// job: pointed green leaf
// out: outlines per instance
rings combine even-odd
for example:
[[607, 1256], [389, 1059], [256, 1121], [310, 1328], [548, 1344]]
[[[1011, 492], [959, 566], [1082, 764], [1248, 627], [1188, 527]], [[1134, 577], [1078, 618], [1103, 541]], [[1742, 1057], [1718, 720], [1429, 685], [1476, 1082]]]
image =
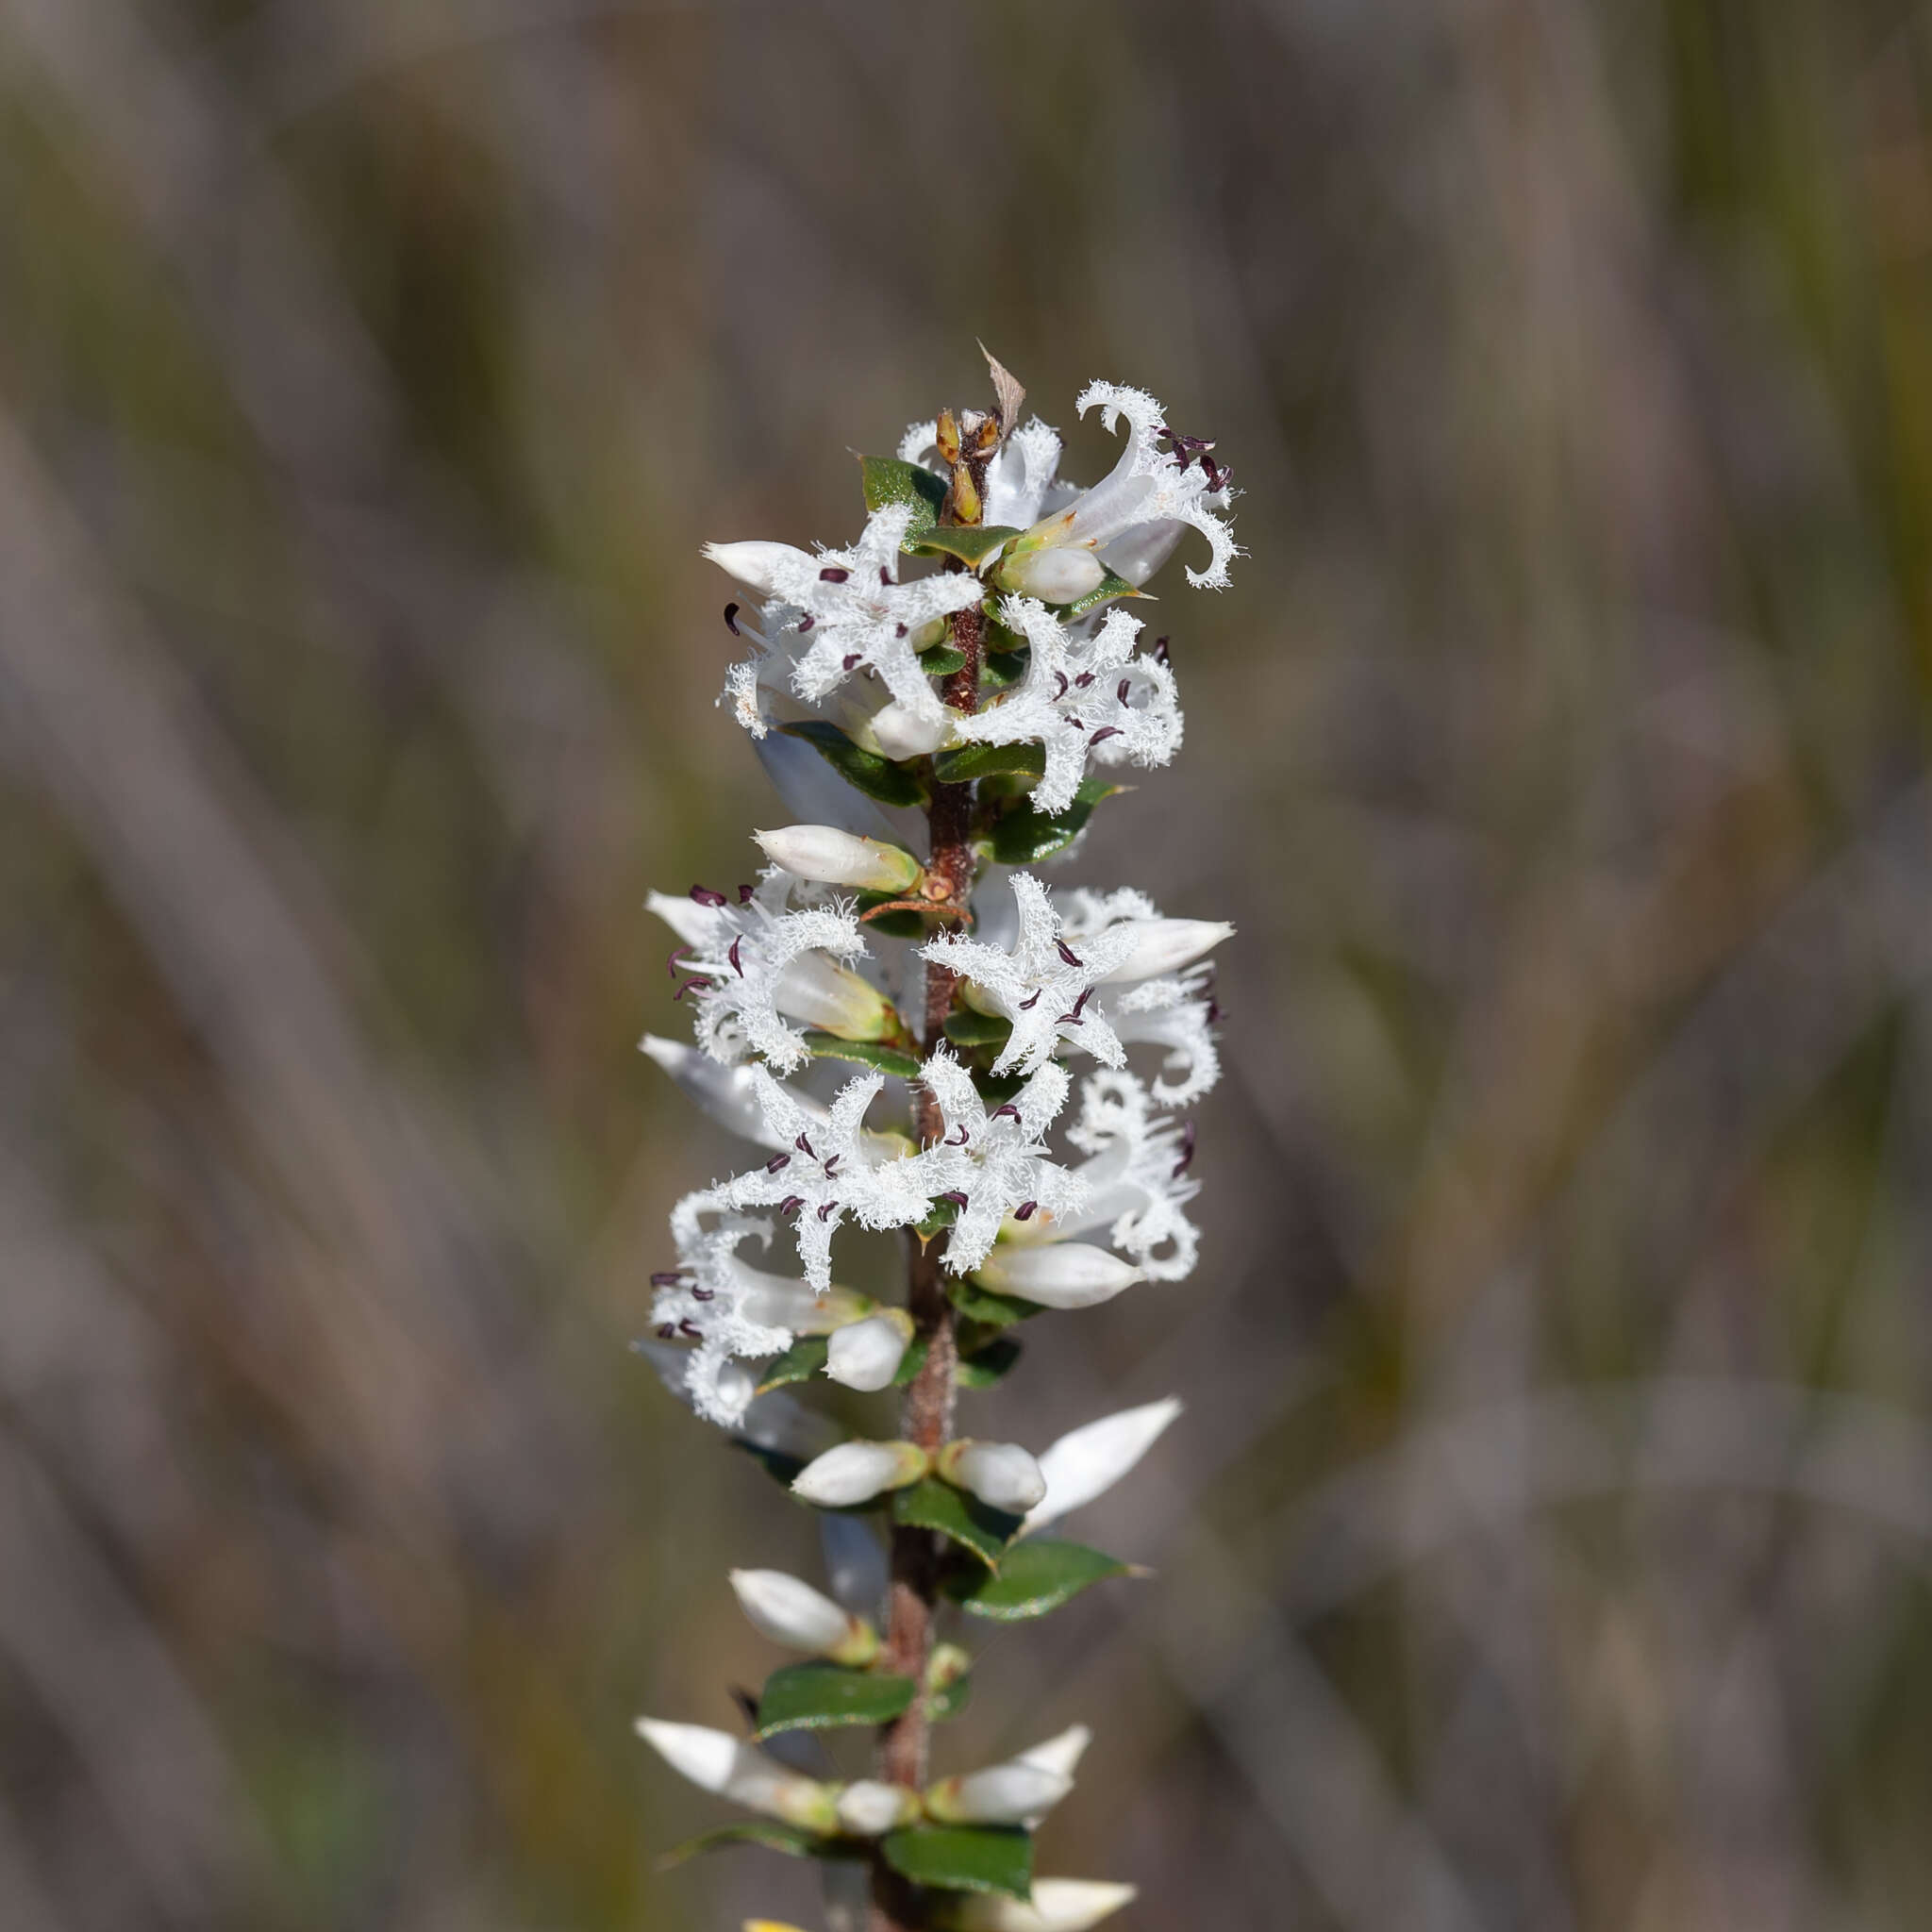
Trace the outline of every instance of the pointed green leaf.
[[924, 803], [926, 794], [913, 772], [857, 744], [841, 728], [824, 720], [808, 720], [778, 725], [779, 731], [810, 743], [847, 782], [869, 796], [891, 806], [916, 806]]
[[1032, 1891], [1032, 1835], [1016, 1827], [946, 1827], [920, 1826], [892, 1831], [880, 1841], [880, 1850], [890, 1866], [915, 1884], [946, 1890], [1002, 1893], [1024, 1900]]
[[947, 492], [948, 481], [923, 468], [893, 458], [861, 457], [862, 482], [867, 509], [875, 510], [890, 504], [909, 503], [913, 508], [913, 515], [901, 547], [909, 552], [935, 523]]
[[823, 1371], [827, 1359], [829, 1341], [826, 1336], [801, 1336], [766, 1368], [758, 1385], [758, 1392], [761, 1394], [790, 1384], [805, 1381]]
[[1064, 848], [1083, 830], [1097, 803], [1126, 788], [1104, 779], [1090, 776], [1082, 782], [1072, 804], [1059, 816], [1046, 816], [1028, 802], [1007, 811], [994, 823], [987, 842], [991, 857], [999, 863], [1009, 865], [1032, 864]]
[[831, 1840], [819, 1839], [798, 1827], [772, 1819], [751, 1819], [710, 1829], [662, 1854], [657, 1861], [659, 1870], [668, 1870], [702, 1853], [744, 1844], [756, 1845], [796, 1857], [849, 1856], [858, 1848]]
[[969, 1279], [948, 1281], [946, 1292], [950, 1301], [962, 1318], [994, 1329], [1007, 1327], [1017, 1322], [1045, 1312], [1043, 1306], [991, 1291]]
[[1009, 744], [968, 744], [936, 754], [933, 760], [934, 776], [943, 783], [966, 782], [995, 774], [1013, 774], [1040, 776], [1045, 770], [1044, 746], [1037, 741]]
[[782, 1667], [768, 1678], [758, 1701], [756, 1741], [791, 1730], [883, 1724], [901, 1715], [912, 1702], [916, 1685], [911, 1678], [877, 1672], [856, 1670], [821, 1660]]
[[1108, 602], [1123, 597], [1145, 597], [1147, 601], [1157, 601], [1146, 593], [1138, 591], [1133, 585], [1108, 569], [1100, 585], [1094, 590], [1062, 609], [1062, 621], [1072, 622]]
[[897, 1077], [909, 1079], [917, 1076], [921, 1063], [916, 1055], [903, 1048], [874, 1041], [848, 1041], [812, 1029], [806, 1034], [807, 1044], [814, 1057], [837, 1058], [870, 1067]]
[[1022, 1353], [1022, 1345], [1017, 1340], [1002, 1337], [969, 1354], [962, 1356], [958, 1366], [957, 1382], [962, 1388], [979, 1389], [992, 1386], [1004, 1378], [1017, 1362]]
[[1094, 1583], [1108, 1577], [1130, 1574], [1128, 1566], [1095, 1550], [1072, 1542], [1025, 1538], [1014, 1543], [1002, 1558], [998, 1574], [961, 1580], [970, 1585], [951, 1591], [969, 1613], [996, 1621], [1022, 1621], [1048, 1614]]
[[965, 654], [950, 643], [939, 643], [918, 654], [921, 671], [929, 675], [943, 676], [963, 669], [967, 661]]
[[892, 1493], [891, 1513], [896, 1524], [936, 1531], [960, 1545], [991, 1568], [996, 1567], [1002, 1552], [1019, 1525], [1020, 1518], [990, 1507], [967, 1492], [929, 1476]]
[[928, 1241], [956, 1223], [959, 1210], [955, 1203], [943, 1200], [935, 1200], [924, 1219], [917, 1224], [914, 1231], [923, 1240]]
[[1004, 689], [1024, 678], [1030, 664], [1030, 646], [1023, 646], [1019, 649], [1008, 652], [990, 650], [982, 661], [980, 686], [982, 692]]
[[987, 525], [950, 526], [936, 525], [923, 533], [915, 547], [908, 538], [907, 548], [916, 547], [920, 552], [941, 554], [956, 558], [976, 571], [983, 571], [985, 564], [1022, 533], [1011, 526]]
[[950, 1015], [944, 1024], [945, 1037], [956, 1045], [966, 1047], [1004, 1045], [1011, 1035], [1011, 1023], [1001, 1016], [982, 1014], [970, 1008], [963, 1008]]

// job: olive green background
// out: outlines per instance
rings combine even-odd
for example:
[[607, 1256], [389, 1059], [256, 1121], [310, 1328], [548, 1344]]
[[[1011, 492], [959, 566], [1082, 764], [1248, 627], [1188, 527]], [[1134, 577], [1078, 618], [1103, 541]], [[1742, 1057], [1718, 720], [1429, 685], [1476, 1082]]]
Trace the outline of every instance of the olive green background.
[[1101, 1739], [1042, 1844], [1042, 1869], [1137, 1880], [1131, 1927], [1382, 1932], [1903, 1932], [1932, 1920], [1932, 16], [1881, 0], [1201, 0], [945, 7], [531, 0], [4, 0], [0, 52], [0, 1922], [13, 1932], [731, 1928], [754, 1909], [819, 1924], [808, 1869], [757, 1856], [658, 1874], [656, 1852], [723, 1814], [636, 1744], [637, 1711], [720, 1724], [773, 1657], [730, 1605], [727, 1564], [813, 1568], [810, 1523], [631, 1357], [671, 1202], [733, 1158], [633, 1046], [677, 1024], [644, 891], [749, 875], [747, 828], [779, 810], [716, 693], [730, 650], [705, 538], [850, 539], [859, 519], [853, 450], [983, 391], [976, 336], [1016, 371], [1091, 478], [1111, 447], [1070, 405], [1091, 375], [1142, 384], [1234, 467], [1244, 560], [1221, 596], [1158, 585], [1190, 724], [1178, 763], [1107, 810], [1075, 874], [1241, 925], [1223, 965], [1228, 1076], [1201, 1110], [1206, 1259], [1195, 1280], [1054, 1322], [974, 1425], [1035, 1443], [1102, 1409], [1177, 1391], [1190, 1409], [1140, 1475], [1077, 1527], [1160, 1574], [988, 1641], [956, 1769], [1084, 1716]]

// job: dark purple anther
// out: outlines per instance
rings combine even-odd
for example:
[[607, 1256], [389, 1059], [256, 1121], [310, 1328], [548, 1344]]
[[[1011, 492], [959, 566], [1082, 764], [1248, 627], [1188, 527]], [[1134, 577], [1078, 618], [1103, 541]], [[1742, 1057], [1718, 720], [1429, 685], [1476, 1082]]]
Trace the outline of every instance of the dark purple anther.
[[834, 567], [825, 567], [819, 572], [820, 580], [834, 583], [844, 583], [849, 577], [849, 571], [843, 568]]
[[1077, 1011], [1070, 1011], [1057, 1017], [1056, 1025], [1080, 1025], [1084, 1024]]
[[990, 1118], [996, 1119], [1008, 1116], [1017, 1119], [1021, 1119], [1021, 1112], [1016, 1105], [1009, 1102], [998, 1107]]
[[741, 607], [737, 602], [730, 602], [724, 608], [724, 622], [734, 636], [741, 636], [736, 619]]
[[703, 1341], [703, 1332], [693, 1322], [687, 1318], [677, 1324], [678, 1332], [694, 1341]]
[[937, 1198], [951, 1203], [963, 1212], [969, 1206], [969, 1198], [966, 1193], [957, 1191], [949, 1191], [941, 1194]]
[[1019, 1010], [1027, 1011], [1037, 1005], [1043, 992], [1043, 989], [1036, 989], [1035, 992], [1026, 1000], [1019, 1003]]
[[694, 885], [690, 890], [689, 896], [701, 906], [713, 909], [724, 907], [728, 902], [725, 894], [700, 885]]
[[817, 1218], [823, 1223], [826, 1221], [838, 1206], [837, 1202], [827, 1201], [817, 1209]]
[[816, 617], [810, 613], [806, 613], [800, 620], [797, 626], [797, 631], [801, 634], [810, 631], [815, 626]]
[[891, 587], [893, 581], [887, 567], [881, 566], [879, 570], [879, 577], [881, 585], [885, 587]]
[[1173, 1170], [1174, 1178], [1179, 1178], [1191, 1163], [1195, 1150], [1195, 1124], [1191, 1120], [1185, 1124], [1182, 1133], [1182, 1151]]
[[716, 1291], [694, 1286], [691, 1291], [691, 1298], [701, 1303], [708, 1303], [716, 1298]]
[[1094, 681], [1094, 674], [1091, 672], [1084, 672], [1073, 680], [1075, 688], [1085, 689], [1091, 686]]
[[1117, 702], [1124, 706], [1128, 702], [1131, 686], [1131, 679], [1123, 676], [1117, 687]]
[[853, 653], [844, 657], [841, 660], [841, 670], [849, 672], [860, 663], [862, 654]]
[[733, 940], [732, 944], [728, 950], [727, 957], [736, 974], [740, 976], [743, 976], [743, 970], [740, 958], [740, 951], [742, 941], [742, 935]]
[[1093, 733], [1090, 741], [1090, 745], [1095, 745], [1112, 737], [1124, 735], [1121, 728], [1109, 724]]
[[1076, 967], [1082, 966], [1083, 962], [1063, 939], [1057, 939], [1056, 943], [1058, 954], [1067, 964]]
[[1208, 1024], [1211, 1026], [1219, 1024], [1223, 1017], [1223, 1010], [1218, 1002], [1210, 998], [1208, 1004], [1206, 1016]]
[[650, 1277], [651, 1284], [655, 1287], [675, 1287], [684, 1279], [687, 1270], [655, 1271]]
[[1038, 1201], [1030, 1200], [1023, 1204], [1014, 1210], [1013, 1219], [1023, 1223], [1031, 1219], [1038, 1208]]
[[908, 629], [907, 625], [903, 623], [895, 624], [895, 638], [904, 639], [908, 635]]
[[823, 1162], [823, 1170], [826, 1177], [833, 1177], [842, 1157], [836, 1154]]
[[765, 1171], [769, 1174], [774, 1174], [781, 1171], [791, 1163], [791, 1156], [788, 1153], [780, 1152], [773, 1157], [765, 1165]]
[[680, 944], [672, 949], [667, 958], [667, 974], [674, 981], [678, 977], [678, 963], [691, 953], [690, 945]]
[[942, 1144], [962, 1146], [966, 1145], [969, 1138], [969, 1133], [965, 1124], [961, 1123], [957, 1126], [958, 1139], [956, 1142], [949, 1133]]
[[805, 1198], [794, 1195], [786, 1197], [779, 1205], [777, 1211], [783, 1216], [794, 1213], [806, 1205]]
[[741, 906], [750, 904], [753, 900], [756, 889], [753, 885], [746, 883], [740, 883], [738, 890], [739, 904]]
[[1064, 671], [1057, 671], [1055, 675], [1058, 681], [1055, 696], [1056, 700], [1064, 695], [1069, 686], [1069, 681]]
[[1073, 1009], [1073, 1015], [1076, 1019], [1082, 1014], [1086, 1006], [1092, 996], [1093, 988], [1090, 987], [1080, 993]]
[[658, 1325], [656, 1332], [659, 1339], [669, 1341], [675, 1338], [676, 1331], [675, 1324], [667, 1322]]
[[1153, 647], [1153, 655], [1156, 660], [1164, 666], [1170, 663], [1170, 639], [1165, 635], [1157, 639]]
[[694, 975], [682, 981], [674, 991], [674, 1003], [680, 1002], [686, 993], [695, 988], [708, 987], [710, 982], [706, 975]]
[[808, 1136], [802, 1131], [796, 1138], [793, 1144], [795, 1149], [804, 1153], [809, 1158], [816, 1158], [815, 1153], [810, 1144]]

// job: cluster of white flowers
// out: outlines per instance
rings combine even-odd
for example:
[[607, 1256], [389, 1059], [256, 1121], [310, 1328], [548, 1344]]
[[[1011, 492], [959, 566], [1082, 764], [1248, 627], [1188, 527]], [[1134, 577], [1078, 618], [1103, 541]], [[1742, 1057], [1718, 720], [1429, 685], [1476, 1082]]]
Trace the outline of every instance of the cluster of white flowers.
[[[909, 429], [896, 461], [866, 465], [871, 516], [851, 548], [811, 552], [766, 541], [709, 545], [706, 553], [759, 600], [725, 615], [754, 653], [730, 672], [725, 691], [800, 823], [757, 834], [767, 862], [756, 885], [649, 899], [677, 939], [667, 968], [693, 1016], [693, 1046], [649, 1035], [643, 1048], [715, 1122], [758, 1150], [756, 1163], [683, 1197], [670, 1218], [676, 1263], [654, 1275], [652, 1358], [670, 1388], [782, 1472], [801, 1502], [846, 1513], [921, 1491], [963, 1493], [1010, 1548], [1118, 1482], [1178, 1412], [1168, 1400], [1075, 1429], [1039, 1456], [1006, 1441], [836, 1436], [787, 1389], [823, 1375], [855, 1391], [882, 1392], [913, 1374], [928, 1344], [908, 1310], [834, 1284], [841, 1231], [911, 1230], [937, 1249], [968, 1364], [1001, 1374], [1017, 1352], [1006, 1329], [1037, 1310], [1091, 1307], [1141, 1282], [1179, 1282], [1196, 1264], [1194, 1125], [1179, 1114], [1219, 1077], [1210, 952], [1233, 931], [1224, 922], [1165, 916], [1141, 891], [1058, 889], [1018, 868], [974, 905], [960, 899], [958, 868], [991, 870], [1007, 814], [1076, 829], [1106, 786], [1082, 786], [1094, 769], [1166, 764], [1180, 746], [1183, 724], [1164, 641], [1142, 652], [1140, 622], [1122, 607], [1191, 528], [1208, 539], [1210, 560], [1190, 582], [1220, 587], [1237, 552], [1226, 520], [1227, 474], [1143, 391], [1095, 383], [1078, 400], [1128, 433], [1113, 473], [1085, 492], [1059, 480], [1060, 437], [1042, 424], [967, 414], [982, 459], [970, 471], [951, 418]], [[645, 1720], [640, 1730], [688, 1778], [812, 1837], [869, 1840], [892, 1864], [897, 1838], [935, 1826], [1033, 1825], [1070, 1790], [1084, 1728], [985, 1770], [924, 1786], [809, 1776], [724, 1732]], [[824, 1514], [833, 1596], [776, 1571], [734, 1572], [739, 1601], [761, 1634], [846, 1673], [883, 1671], [884, 1550], [850, 1513]], [[904, 1867], [946, 1899], [947, 1925], [1078, 1932], [1125, 1903], [1131, 1888], [1042, 1878], [1026, 1899]], [[994, 777], [968, 800], [970, 857], [931, 872], [873, 803], [827, 809], [825, 780], [835, 771], [888, 805]], [[973, 1560], [996, 1571], [1004, 1552], [941, 1513], [894, 1519], [961, 1539]], [[945, 1644], [904, 1695], [936, 1697], [964, 1656]], [[1096, 1553], [1040, 1542], [1034, 1561], [1088, 1562], [1065, 1595], [1098, 1574]], [[986, 675], [950, 684], [969, 627]], [[944, 1037], [923, 1038], [931, 987], [942, 996]], [[966, 478], [976, 515], [945, 522]], [[781, 731], [812, 712], [808, 746]]]

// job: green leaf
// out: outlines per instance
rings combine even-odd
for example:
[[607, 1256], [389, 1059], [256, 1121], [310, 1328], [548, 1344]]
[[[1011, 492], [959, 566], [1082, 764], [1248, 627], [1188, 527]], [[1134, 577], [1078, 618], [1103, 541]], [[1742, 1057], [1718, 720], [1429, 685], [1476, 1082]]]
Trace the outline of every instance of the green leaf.
[[1019, 1525], [1020, 1518], [993, 1509], [967, 1492], [929, 1476], [892, 1493], [891, 1513], [896, 1524], [936, 1531], [966, 1549], [991, 1568], [996, 1568], [1002, 1552]]
[[824, 1336], [802, 1336], [766, 1368], [758, 1385], [757, 1392], [761, 1394], [787, 1385], [807, 1380], [823, 1371], [828, 1357], [828, 1338]]
[[860, 458], [865, 504], [870, 511], [893, 504], [910, 503], [914, 513], [901, 547], [909, 553], [933, 526], [947, 494], [948, 481], [921, 467], [895, 458], [864, 457]]
[[921, 1063], [916, 1055], [902, 1048], [875, 1041], [847, 1041], [829, 1034], [812, 1030], [806, 1033], [807, 1044], [814, 1057], [837, 1058], [873, 1068], [893, 1076], [909, 1079], [917, 1077]]
[[968, 1613], [997, 1621], [1022, 1621], [1049, 1614], [1094, 1583], [1109, 1577], [1130, 1574], [1128, 1566], [1095, 1550], [1073, 1542], [1029, 1538], [1015, 1542], [1003, 1557], [997, 1574], [967, 1578], [968, 1586], [951, 1591]]
[[1004, 1328], [1017, 1322], [1045, 1312], [1042, 1306], [991, 1291], [969, 1279], [949, 1281], [947, 1288], [948, 1298], [961, 1317], [991, 1328]]
[[928, 1241], [956, 1223], [959, 1211], [956, 1203], [942, 1200], [935, 1200], [924, 1219], [916, 1225], [914, 1232], [923, 1240]]
[[758, 1702], [757, 1741], [791, 1730], [883, 1724], [901, 1715], [911, 1704], [916, 1688], [912, 1678], [848, 1668], [820, 1659], [781, 1668], [769, 1676]]
[[806, 1459], [755, 1442], [744, 1437], [732, 1437], [732, 1446], [750, 1456], [776, 1481], [788, 1489], [807, 1465]]
[[944, 1024], [943, 1031], [948, 1041], [962, 1047], [1003, 1046], [1011, 1035], [1011, 1022], [1002, 1016], [983, 1014], [969, 1008], [963, 1008], [950, 1015]]
[[1110, 570], [1107, 570], [1100, 586], [1062, 609], [1062, 621], [1072, 622], [1106, 603], [1124, 596], [1131, 597], [1142, 595], [1135, 587]]
[[657, 1862], [659, 1870], [668, 1870], [703, 1853], [748, 1843], [797, 1857], [852, 1856], [857, 1849], [848, 1842], [818, 1838], [795, 1826], [771, 1819], [752, 1819], [712, 1828], [660, 1855]]
[[1017, 1072], [997, 1075], [974, 1070], [972, 1076], [976, 1091], [991, 1108], [1014, 1101], [1024, 1086], [1028, 1075]]
[[1097, 803], [1126, 788], [1095, 776], [1082, 781], [1073, 803], [1059, 816], [1047, 816], [1028, 802], [1008, 811], [995, 822], [987, 843], [991, 857], [999, 863], [1009, 865], [1032, 864], [1066, 847], [1084, 828]]
[[992, 1386], [1004, 1378], [1017, 1362], [1022, 1353], [1022, 1344], [1012, 1338], [1000, 1338], [969, 1355], [962, 1356], [958, 1367], [957, 1381], [963, 1388], [979, 1389]]
[[968, 782], [994, 774], [1016, 774], [1041, 776], [1045, 768], [1044, 746], [1037, 741], [1004, 745], [970, 744], [936, 754], [933, 760], [934, 776], [942, 783]]
[[947, 675], [963, 668], [967, 661], [966, 655], [949, 643], [941, 643], [918, 654], [921, 670], [928, 675]]
[[954, 526], [935, 525], [923, 533], [915, 546], [908, 538], [906, 547], [957, 558], [975, 571], [983, 571], [985, 564], [1022, 533], [1015, 527], [993, 525], [974, 525]]
[[1023, 645], [1018, 649], [1008, 652], [990, 650], [982, 661], [980, 686], [982, 692], [1004, 689], [1024, 678], [1030, 665], [1030, 646]]
[[915, 1884], [947, 1890], [1002, 1893], [1024, 1900], [1031, 1893], [1033, 1847], [1031, 1834], [1016, 1827], [909, 1827], [888, 1834], [879, 1843], [887, 1863]]
[[855, 743], [841, 729], [824, 720], [807, 720], [780, 725], [779, 730], [811, 744], [846, 781], [870, 797], [892, 806], [916, 806], [924, 803], [927, 794], [911, 771]]

